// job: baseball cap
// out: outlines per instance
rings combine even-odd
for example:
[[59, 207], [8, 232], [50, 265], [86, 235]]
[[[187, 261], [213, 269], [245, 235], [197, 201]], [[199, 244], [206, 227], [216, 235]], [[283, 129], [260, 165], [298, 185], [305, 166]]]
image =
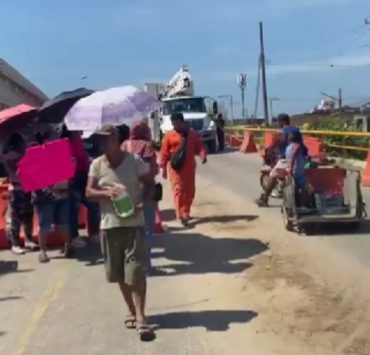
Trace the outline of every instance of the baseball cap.
[[95, 135], [102, 136], [107, 136], [116, 135], [118, 134], [118, 130], [117, 127], [110, 125], [107, 125], [103, 126], [99, 129], [94, 132]]

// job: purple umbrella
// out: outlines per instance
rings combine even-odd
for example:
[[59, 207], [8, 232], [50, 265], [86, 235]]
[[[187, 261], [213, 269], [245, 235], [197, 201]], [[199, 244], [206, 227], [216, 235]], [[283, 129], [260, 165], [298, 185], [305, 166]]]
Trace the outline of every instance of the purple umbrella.
[[65, 117], [65, 122], [69, 130], [74, 131], [94, 131], [105, 125], [111, 125], [118, 126], [124, 124], [130, 124], [131, 120], [140, 119], [161, 107], [162, 103], [151, 95], [132, 86], [124, 86], [96, 92], [89, 96], [78, 101], [70, 110]]

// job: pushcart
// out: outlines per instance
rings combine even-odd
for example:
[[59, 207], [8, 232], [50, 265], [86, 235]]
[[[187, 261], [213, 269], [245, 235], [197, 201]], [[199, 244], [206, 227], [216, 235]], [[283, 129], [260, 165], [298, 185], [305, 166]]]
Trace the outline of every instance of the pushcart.
[[281, 210], [285, 228], [290, 231], [304, 232], [307, 234], [324, 224], [333, 223], [345, 223], [353, 225], [354, 228], [359, 226], [362, 220], [366, 218], [366, 210], [360, 186], [360, 172], [336, 167], [325, 166], [306, 170], [305, 174], [306, 178], [307, 191], [305, 191], [305, 199], [300, 198], [303, 192], [298, 192], [294, 183], [294, 179], [290, 179], [286, 181], [283, 191], [283, 200]]

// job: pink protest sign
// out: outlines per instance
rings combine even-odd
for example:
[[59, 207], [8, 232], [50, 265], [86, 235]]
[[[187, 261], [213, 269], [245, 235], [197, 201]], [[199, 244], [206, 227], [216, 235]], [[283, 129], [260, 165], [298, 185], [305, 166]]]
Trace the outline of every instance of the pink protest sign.
[[71, 152], [71, 148], [68, 139], [62, 139], [49, 142], [42, 146], [37, 146], [28, 148], [25, 155], [18, 165], [18, 176], [21, 182], [22, 187], [25, 192], [29, 192], [38, 190], [52, 186], [59, 183], [67, 181], [74, 176], [76, 168], [74, 160]]

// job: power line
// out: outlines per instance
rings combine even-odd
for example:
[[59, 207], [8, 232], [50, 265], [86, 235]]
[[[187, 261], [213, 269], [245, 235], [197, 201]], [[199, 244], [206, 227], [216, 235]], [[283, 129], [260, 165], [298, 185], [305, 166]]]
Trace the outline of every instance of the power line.
[[[342, 56], [350, 50], [353, 49], [355, 45], [357, 45], [360, 40], [368, 33], [368, 29], [367, 27], [362, 25], [360, 29], [355, 33], [353, 37], [343, 42], [343, 43], [337, 52], [331, 57], [335, 56]], [[329, 61], [330, 57], [327, 58]]]
[[[361, 45], [360, 41], [365, 38], [366, 34], [370, 34], [370, 27], [362, 24], [360, 28], [356, 28], [356, 30], [352, 31], [350, 35], [346, 38], [338, 45], [326, 55], [318, 57], [310, 63], [304, 64], [304, 66], [309, 67], [348, 67], [356, 67], [359, 65], [343, 65], [330, 63], [331, 58], [342, 56], [351, 50], [355, 48], [364, 48], [370, 46], [366, 42]], [[287, 63], [272, 62], [269, 59], [268, 64], [270, 66], [274, 66], [283, 65]], [[365, 23], [366, 24], [370, 25], [370, 17], [368, 17]], [[288, 63], [288, 65], [294, 65], [294, 63]]]

